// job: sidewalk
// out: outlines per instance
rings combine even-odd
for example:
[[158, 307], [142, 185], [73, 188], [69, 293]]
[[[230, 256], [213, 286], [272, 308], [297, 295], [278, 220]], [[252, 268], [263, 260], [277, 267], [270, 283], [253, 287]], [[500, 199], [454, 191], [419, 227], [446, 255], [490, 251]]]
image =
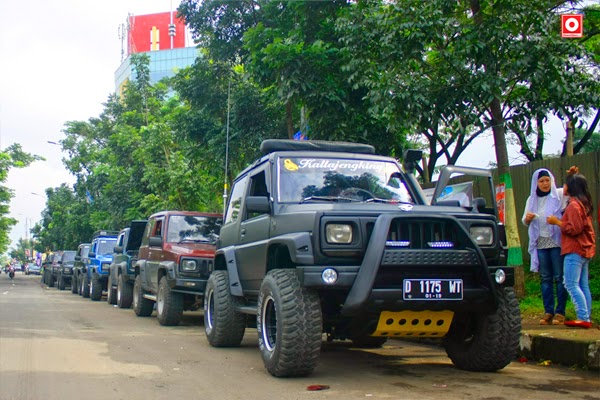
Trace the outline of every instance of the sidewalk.
[[593, 370], [600, 370], [600, 329], [596, 324], [590, 329], [572, 328], [561, 325], [539, 325], [539, 319], [523, 319], [521, 336], [519, 357], [524, 357], [529, 360], [539, 362], [550, 361], [551, 363], [569, 366], [576, 366]]

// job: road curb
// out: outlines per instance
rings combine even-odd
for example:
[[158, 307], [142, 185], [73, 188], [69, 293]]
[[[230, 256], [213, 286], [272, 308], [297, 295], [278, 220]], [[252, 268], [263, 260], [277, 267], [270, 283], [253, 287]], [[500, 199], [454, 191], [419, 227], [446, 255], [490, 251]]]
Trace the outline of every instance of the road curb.
[[558, 338], [549, 336], [543, 333], [535, 334], [525, 331], [521, 332], [519, 351], [520, 357], [525, 357], [531, 360], [544, 361], [551, 361], [552, 363], [570, 366], [576, 366], [593, 370], [600, 370], [600, 340], [579, 340]]

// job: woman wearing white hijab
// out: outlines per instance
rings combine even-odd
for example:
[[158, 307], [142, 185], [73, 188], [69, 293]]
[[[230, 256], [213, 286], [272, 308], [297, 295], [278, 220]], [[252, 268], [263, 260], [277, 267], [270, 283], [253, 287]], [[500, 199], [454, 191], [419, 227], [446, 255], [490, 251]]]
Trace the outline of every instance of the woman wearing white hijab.
[[[565, 205], [565, 201], [562, 188], [557, 189], [553, 175], [549, 170], [542, 168], [533, 172], [530, 194], [528, 198], [522, 220], [524, 224], [528, 226], [529, 242], [528, 250], [531, 258], [531, 272], [540, 272], [542, 296], [545, 314], [540, 321], [540, 325], [563, 324], [565, 319], [565, 311], [568, 294], [563, 283], [563, 259], [561, 255], [561, 231], [557, 226], [548, 224], [546, 220], [547, 216], [555, 215], [560, 218]], [[556, 286], [556, 305], [554, 294], [554, 286]]]

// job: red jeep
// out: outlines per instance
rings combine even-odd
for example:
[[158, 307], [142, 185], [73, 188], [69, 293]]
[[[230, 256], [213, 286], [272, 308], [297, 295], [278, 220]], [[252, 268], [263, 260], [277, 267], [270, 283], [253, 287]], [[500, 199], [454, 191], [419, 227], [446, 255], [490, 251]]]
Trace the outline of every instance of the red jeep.
[[151, 316], [156, 301], [157, 315], [160, 325], [177, 325], [180, 321], [184, 310], [195, 310], [202, 307], [203, 296], [207, 280], [212, 270], [214, 252], [222, 223], [222, 215], [187, 211], [164, 211], [150, 215], [139, 250], [139, 257], [135, 265], [135, 273], [133, 307], [137, 316]]

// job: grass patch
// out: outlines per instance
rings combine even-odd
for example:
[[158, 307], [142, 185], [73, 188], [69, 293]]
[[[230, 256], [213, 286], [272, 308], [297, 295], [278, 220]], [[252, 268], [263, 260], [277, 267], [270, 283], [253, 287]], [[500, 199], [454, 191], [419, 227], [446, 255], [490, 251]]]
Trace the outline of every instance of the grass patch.
[[[520, 306], [522, 317], [540, 317], [545, 313], [541, 296], [540, 275], [536, 273], [529, 272], [529, 266], [525, 265], [525, 297], [520, 300]], [[590, 288], [592, 295], [592, 321], [596, 324], [600, 324], [600, 260], [595, 260], [590, 263], [590, 270], [589, 274], [590, 282]], [[569, 296], [567, 303], [566, 312], [567, 319], [577, 319], [572, 302]]]

